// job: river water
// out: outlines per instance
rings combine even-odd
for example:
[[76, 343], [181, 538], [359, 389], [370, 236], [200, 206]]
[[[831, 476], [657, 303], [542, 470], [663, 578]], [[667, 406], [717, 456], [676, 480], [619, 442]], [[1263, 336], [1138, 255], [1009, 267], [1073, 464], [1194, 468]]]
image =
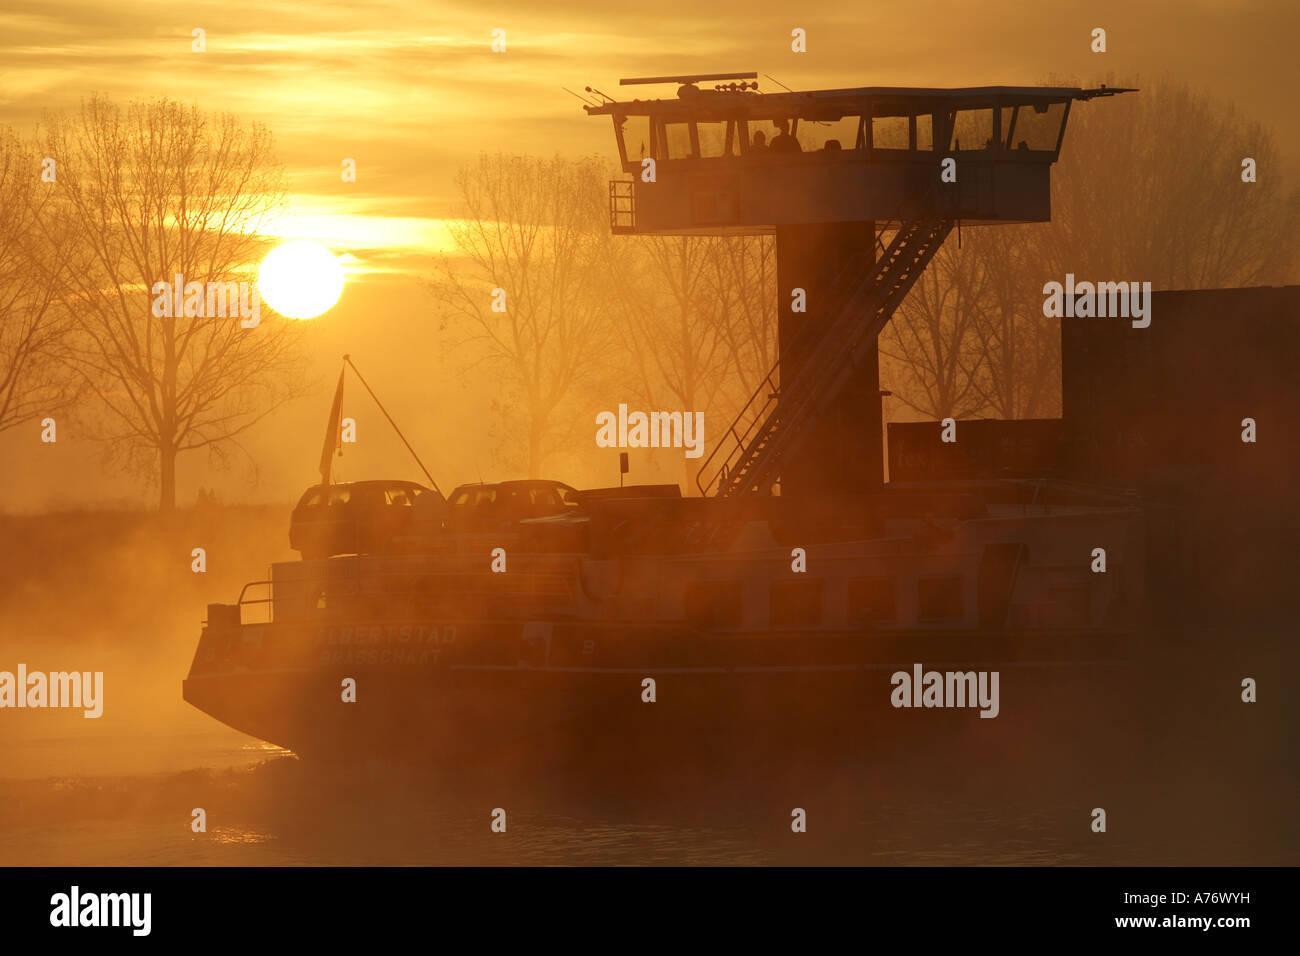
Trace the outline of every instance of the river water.
[[[1101, 696], [1091, 706], [1046, 708], [1059, 725], [1039, 728], [1033, 746], [1001, 730], [1014, 720], [1015, 701], [1004, 697], [1002, 717], [970, 725], [993, 744], [972, 755], [961, 739], [920, 757], [899, 749], [792, 772], [758, 765], [745, 774], [678, 777], [669, 766], [648, 784], [610, 780], [595, 772], [484, 784], [372, 762], [327, 771], [221, 725], [180, 698], [206, 601], [233, 600], [244, 580], [282, 555], [283, 515], [226, 512], [171, 529], [116, 516], [36, 518], [0, 538], [0, 668], [104, 672], [104, 714], [96, 720], [68, 710], [0, 709], [0, 865], [525, 864], [1213, 864], [1297, 864], [1297, 736], [1286, 676], [1295, 673], [1296, 648], [1285, 627], [1268, 627], [1253, 644], [1238, 633], [1207, 633], [1199, 645], [1162, 647], [1139, 677], [1143, 712], [1126, 716], [1103, 735], [1098, 722], [1120, 709]], [[195, 540], [209, 545], [209, 574], [192, 574], [189, 554]], [[1239, 701], [1241, 675], [1259, 678], [1259, 702]], [[1107, 832], [1092, 832], [1092, 810], [1107, 809]], [[795, 808], [806, 811], [806, 833], [790, 829]], [[490, 827], [496, 807], [507, 812], [504, 834]], [[190, 828], [195, 808], [205, 811], [206, 831]]]
[[[1215, 757], [1227, 774], [1201, 773], [1194, 762], [1094, 781], [1027, 775], [1036, 785], [1009, 784], [1020, 769], [1014, 756], [982, 773], [966, 764], [921, 772], [897, 762], [843, 762], [764, 786], [762, 773], [745, 779], [671, 780], [649, 788], [616, 787], [598, 778], [535, 779], [472, 785], [377, 762], [323, 770], [223, 726], [180, 702], [178, 680], [173, 704], [149, 709], [157, 721], [146, 727], [130, 719], [83, 720], [79, 713], [9, 711], [0, 783], [0, 865], [272, 865], [825, 864], [830, 865], [1295, 863], [1295, 835], [1276, 824], [1292, 817], [1273, 795], [1237, 785], [1244, 769], [1222, 750]], [[1108, 832], [1092, 833], [1090, 812], [1097, 803], [1110, 808]], [[792, 810], [806, 811], [807, 832], [791, 832]], [[506, 831], [492, 832], [492, 812], [506, 810]], [[206, 813], [206, 832], [190, 828], [195, 807]]]

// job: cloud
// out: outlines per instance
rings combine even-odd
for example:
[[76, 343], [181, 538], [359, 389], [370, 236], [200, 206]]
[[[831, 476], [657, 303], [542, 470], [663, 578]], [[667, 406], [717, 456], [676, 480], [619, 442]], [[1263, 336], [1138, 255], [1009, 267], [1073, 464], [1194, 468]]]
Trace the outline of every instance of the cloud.
[[[272, 129], [290, 182], [292, 207], [299, 216], [353, 217], [357, 243], [374, 246], [374, 223], [392, 219], [391, 235], [422, 242], [438, 231], [427, 225], [455, 210], [455, 171], [480, 152], [614, 154], [607, 120], [591, 120], [563, 87], [595, 86], [617, 96], [619, 76], [755, 69], [795, 88], [871, 85], [968, 85], [1036, 83], [1053, 73], [1083, 77], [1168, 73], [1189, 78], [1267, 118], [1291, 113], [1292, 46], [1300, 21], [1295, 4], [1266, 0], [1248, 4], [1162, 0], [1136, 5], [1107, 0], [1077, 0], [1038, 6], [1007, 0], [972, 5], [958, 0], [921, 0], [896, 7], [835, 0], [807, 8], [759, 0], [722, 0], [707, 5], [681, 0], [645, 5], [563, 0], [540, 7], [529, 0], [508, 0], [485, 10], [480, 3], [350, 0], [305, 6], [296, 1], [228, 0], [184, 5], [147, 0], [78, 0], [52, 8], [42, 0], [11, 0], [0, 17], [0, 57], [9, 68], [0, 95], [0, 123], [27, 128], [47, 110], [72, 109], [93, 90], [121, 100], [164, 95], [265, 123]], [[1300, 163], [1300, 131], [1278, 128], [1288, 168]], [[1088, 49], [1089, 32], [1096, 25], [1107, 26], [1111, 51], [1101, 58]], [[808, 31], [808, 54], [789, 51], [790, 30], [797, 25]], [[337, 172], [344, 156], [358, 161], [358, 182], [344, 185]], [[495, 55], [488, 47], [493, 27], [507, 29], [508, 51]], [[206, 29], [208, 53], [190, 52], [190, 30]]]

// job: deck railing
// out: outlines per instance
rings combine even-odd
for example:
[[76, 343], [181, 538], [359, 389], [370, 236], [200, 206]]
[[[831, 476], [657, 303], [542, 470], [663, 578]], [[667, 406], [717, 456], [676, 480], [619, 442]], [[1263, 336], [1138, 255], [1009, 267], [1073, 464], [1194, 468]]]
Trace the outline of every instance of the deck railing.
[[[236, 605], [241, 623], [270, 623], [278, 619], [300, 621], [351, 613], [383, 616], [436, 613], [439, 608], [477, 604], [480, 611], [489, 609], [493, 600], [503, 599], [502, 606], [521, 611], [560, 613], [576, 608], [579, 597], [579, 563], [573, 559], [549, 563], [551, 567], [513, 567], [507, 575], [464, 566], [469, 562], [370, 556], [277, 564], [270, 579], [249, 582], [242, 588]], [[244, 608], [266, 607], [266, 620], [245, 620]], [[275, 570], [294, 568], [292, 576]]]

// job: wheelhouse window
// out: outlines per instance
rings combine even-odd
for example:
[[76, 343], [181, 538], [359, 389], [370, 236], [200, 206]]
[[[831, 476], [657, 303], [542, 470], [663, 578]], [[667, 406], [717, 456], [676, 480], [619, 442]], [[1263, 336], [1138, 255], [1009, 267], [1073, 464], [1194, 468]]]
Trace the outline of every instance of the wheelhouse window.
[[651, 156], [650, 120], [648, 116], [629, 116], [623, 118], [619, 129], [620, 151], [624, 159], [626, 171], [639, 169], [641, 160]]
[[934, 147], [933, 124], [933, 116], [929, 114], [923, 114], [911, 118], [911, 122], [915, 128], [915, 150], [932, 151]]
[[872, 149], [908, 150], [910, 138], [909, 131], [909, 117], [903, 116], [876, 116], [871, 118], [871, 145]]
[[779, 627], [820, 625], [822, 618], [822, 581], [815, 579], [773, 581], [769, 590], [770, 607], [770, 622], [772, 626]]
[[861, 147], [863, 134], [861, 117], [856, 115], [825, 120], [802, 120], [798, 126], [797, 137], [803, 152], [823, 151], [827, 152], [850, 151]]
[[993, 109], [969, 109], [956, 111], [950, 136], [949, 149], [966, 151], [973, 150], [993, 149], [995, 145], [993, 125]]
[[691, 158], [695, 154], [692, 145], [691, 124], [687, 122], [664, 122], [661, 127], [661, 143], [662, 147], [658, 152], [658, 158], [671, 160]]
[[[1056, 156], [1069, 110], [1069, 99], [1033, 102], [1035, 93], [1026, 90], [956, 98], [884, 96], [795, 102], [786, 108], [765, 100], [705, 101], [680, 107], [627, 105], [648, 110], [644, 115], [613, 115], [620, 157], [625, 172], [638, 172], [642, 160], [675, 161], [769, 157], [773, 153], [833, 154], [856, 153], [856, 159], [870, 159], [869, 150], [916, 154], [940, 151], [1033, 153]], [[851, 114], [836, 115], [840, 110], [854, 110]], [[1059, 95], [1045, 90], [1043, 96]]]
[[1016, 106], [1010, 128], [1004, 131], [1008, 148], [1014, 151], [1025, 151], [1056, 152], [1062, 135], [1067, 110], [1065, 102], [1047, 104], [1037, 104]]
[[700, 122], [696, 124], [699, 147], [699, 157], [706, 158], [732, 157], [740, 155], [739, 140], [737, 133], [737, 123], [734, 119], [725, 121]]

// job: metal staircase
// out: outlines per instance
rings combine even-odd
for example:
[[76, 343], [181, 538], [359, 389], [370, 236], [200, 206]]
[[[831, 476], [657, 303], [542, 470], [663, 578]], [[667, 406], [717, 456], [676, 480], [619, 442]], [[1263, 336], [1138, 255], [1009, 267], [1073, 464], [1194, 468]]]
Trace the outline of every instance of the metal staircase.
[[[863, 275], [850, 268], [835, 281], [835, 290], [846, 289], [847, 295], [835, 297], [844, 304], [838, 317], [828, 324], [809, 324], [796, 342], [809, 347], [799, 350], [801, 369], [782, 384], [779, 359], [730, 425], [725, 437], [703, 463], [695, 480], [703, 495], [734, 496], [768, 493], [780, 477], [782, 464], [797, 446], [806, 428], [849, 382], [891, 316], [948, 235], [953, 223], [948, 219], [903, 221], [870, 273]], [[814, 345], [804, 337], [816, 336]]]

